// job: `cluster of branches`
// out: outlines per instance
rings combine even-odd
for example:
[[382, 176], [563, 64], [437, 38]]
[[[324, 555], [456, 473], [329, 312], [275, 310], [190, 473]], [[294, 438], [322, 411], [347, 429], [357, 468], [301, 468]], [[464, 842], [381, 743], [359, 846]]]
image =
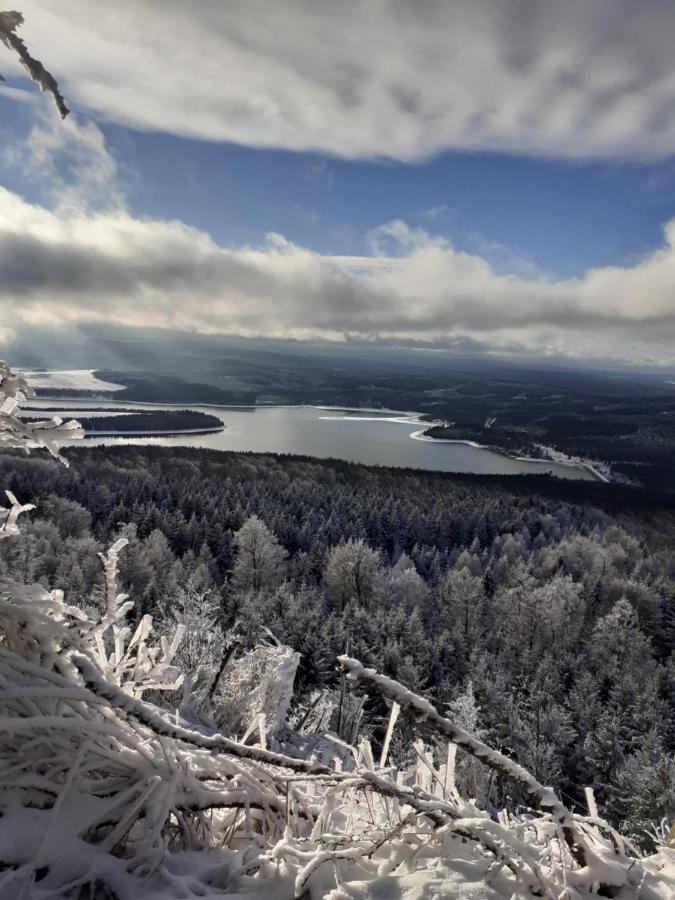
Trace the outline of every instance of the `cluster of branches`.
[[10, 369], [7, 363], [0, 360], [0, 446], [7, 448], [19, 448], [27, 452], [38, 447], [45, 449], [67, 467], [68, 463], [59, 451], [63, 441], [83, 438], [84, 433], [79, 423], [74, 420], [64, 421], [60, 416], [54, 416], [48, 420], [27, 422], [20, 419], [17, 414], [22, 401], [34, 397], [34, 392], [23, 375]]

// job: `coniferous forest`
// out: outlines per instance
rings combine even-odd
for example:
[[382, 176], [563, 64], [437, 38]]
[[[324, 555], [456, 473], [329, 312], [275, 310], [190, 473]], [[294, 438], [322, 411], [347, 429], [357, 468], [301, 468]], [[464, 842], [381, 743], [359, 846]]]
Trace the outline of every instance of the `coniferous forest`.
[[[671, 815], [675, 798], [675, 723], [670, 715], [675, 687], [674, 516], [666, 504], [658, 511], [635, 492], [595, 487], [596, 499], [581, 499], [580, 486], [548, 479], [465, 477], [364, 467], [341, 462], [177, 449], [127, 447], [72, 451], [70, 470], [49, 459], [13, 455], [0, 458], [0, 479], [16, 496], [33, 498], [38, 508], [24, 528], [21, 545], [0, 544], [2, 575], [63, 590], [71, 602], [86, 603], [104, 591], [98, 554], [120, 536], [130, 542], [118, 561], [121, 587], [137, 600], [136, 614], [187, 622], [200, 635], [208, 622], [213, 665], [235, 636], [237, 654], [254, 648], [268, 631], [300, 655], [295, 694], [298, 717], [313, 709], [317, 729], [332, 728], [349, 740], [361, 698], [352, 690], [339, 702], [341, 684], [334, 660], [345, 651], [434, 701], [576, 805], [584, 805], [583, 786], [592, 787], [604, 815], [643, 846], [650, 846], [649, 830]], [[509, 801], [509, 788], [472, 769], [462, 773], [471, 794], [496, 807]], [[369, 699], [360, 713], [358, 732], [382, 742], [387, 709]], [[392, 753], [409, 754], [412, 721], [398, 729]]]

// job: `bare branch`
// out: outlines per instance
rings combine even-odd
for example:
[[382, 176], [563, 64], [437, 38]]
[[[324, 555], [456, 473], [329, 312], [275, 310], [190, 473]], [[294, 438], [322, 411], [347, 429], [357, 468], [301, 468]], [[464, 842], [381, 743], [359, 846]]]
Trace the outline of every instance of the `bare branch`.
[[[41, 62], [32, 57], [22, 39], [17, 36], [16, 30], [24, 21], [22, 14], [15, 11], [0, 12], [0, 40], [8, 48], [15, 51], [31, 79], [38, 84], [42, 92], [51, 93], [62, 120], [69, 114], [69, 110], [54, 78], [45, 68]], [[0, 82], [5, 80], [0, 74]]]

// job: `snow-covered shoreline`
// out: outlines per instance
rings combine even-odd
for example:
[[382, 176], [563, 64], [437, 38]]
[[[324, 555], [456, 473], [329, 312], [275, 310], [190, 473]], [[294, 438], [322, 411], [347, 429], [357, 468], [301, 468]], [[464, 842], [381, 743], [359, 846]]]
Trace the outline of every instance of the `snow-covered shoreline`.
[[463, 444], [478, 449], [493, 450], [493, 448], [468, 439], [435, 438], [426, 434], [428, 428], [432, 427], [434, 423], [428, 423], [426, 428], [420, 430], [412, 433], [410, 437], [415, 440], [433, 443]]
[[557, 459], [544, 459], [512, 454], [502, 448], [486, 445], [467, 439], [434, 438], [424, 432], [435, 423], [429, 423], [426, 428], [415, 432], [410, 435], [412, 439], [428, 442], [438, 443], [461, 444], [501, 454], [506, 457], [518, 461], [552, 465], [551, 463], [575, 469], [586, 469], [596, 480], [610, 484], [611, 480], [601, 473], [590, 463], [583, 460], [572, 460], [564, 458]]

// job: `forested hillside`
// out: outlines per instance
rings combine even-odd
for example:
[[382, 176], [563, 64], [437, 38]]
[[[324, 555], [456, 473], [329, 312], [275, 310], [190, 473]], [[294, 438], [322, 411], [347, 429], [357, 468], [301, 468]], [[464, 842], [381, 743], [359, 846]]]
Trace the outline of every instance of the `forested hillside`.
[[[383, 740], [386, 708], [349, 690], [343, 697], [334, 659], [345, 651], [427, 696], [547, 784], [554, 784], [571, 804], [584, 804], [583, 787], [593, 786], [602, 811], [645, 849], [653, 844], [646, 831], [673, 814], [675, 727], [671, 714], [675, 687], [674, 518], [668, 509], [641, 511], [638, 494], [609, 492], [598, 485], [594, 502], [573, 502], [580, 488], [545, 480], [472, 478], [361, 467], [344, 463], [200, 451], [129, 447], [70, 452], [71, 470], [45, 459], [4, 456], [0, 461], [0, 481], [21, 498], [29, 497], [38, 504], [19, 546], [5, 541], [0, 547], [1, 571], [12, 578], [63, 589], [71, 602], [85, 604], [103, 590], [98, 552], [121, 535], [130, 543], [118, 562], [122, 587], [140, 602], [135, 614], [189, 618], [197, 634], [208, 620], [224, 637], [236, 631], [241, 652], [256, 645], [266, 629], [301, 654], [296, 682], [297, 716], [313, 715], [318, 729], [331, 727], [349, 740], [353, 730]], [[461, 772], [468, 794], [496, 807], [509, 801], [511, 788], [471, 765]], [[412, 722], [403, 721], [392, 743], [393, 756], [411, 753]]]

